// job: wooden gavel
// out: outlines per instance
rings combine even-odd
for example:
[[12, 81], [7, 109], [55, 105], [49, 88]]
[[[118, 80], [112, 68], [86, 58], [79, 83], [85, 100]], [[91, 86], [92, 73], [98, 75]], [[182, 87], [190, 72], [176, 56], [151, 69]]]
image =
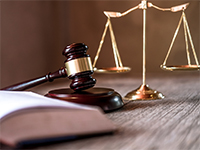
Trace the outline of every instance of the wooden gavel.
[[90, 56], [86, 53], [88, 48], [85, 44], [81, 43], [73, 43], [73, 44], [66, 46], [62, 54], [67, 58], [65, 61], [65, 67], [63, 67], [56, 71], [52, 73], [51, 72], [43, 76], [26, 81], [3, 88], [0, 90], [17, 91], [22, 91], [27, 89], [41, 84], [47, 82], [47, 81], [52, 82], [54, 79], [67, 77], [72, 80], [72, 81], [69, 87], [75, 91], [79, 91], [87, 89], [92, 87], [96, 84], [96, 80], [90, 76], [93, 74], [93, 70], [91, 61]]
[[51, 82], [55, 79], [60, 78], [67, 77], [72, 80], [71, 85], [70, 83], [70, 88], [59, 89], [55, 89], [48, 92], [45, 96], [65, 101], [68, 101], [76, 103], [91, 105], [99, 106], [105, 112], [109, 112], [121, 108], [124, 104], [121, 95], [114, 90], [109, 88], [91, 88], [96, 84], [96, 80], [91, 76], [93, 73], [93, 69], [90, 57], [86, 52], [88, 48], [85, 44], [81, 43], [75, 43], [68, 46], [67, 45], [63, 51], [63, 54], [66, 58], [65, 63], [65, 67], [62, 68], [53, 73], [49, 73], [43, 76], [36, 78], [23, 82], [1, 89], [1, 90], [18, 91], [22, 91], [48, 81]]

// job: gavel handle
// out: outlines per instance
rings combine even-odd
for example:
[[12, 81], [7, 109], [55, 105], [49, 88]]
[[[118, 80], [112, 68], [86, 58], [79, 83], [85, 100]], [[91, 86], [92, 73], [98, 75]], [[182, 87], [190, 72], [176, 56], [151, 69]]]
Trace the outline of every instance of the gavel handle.
[[16, 84], [3, 88], [0, 90], [15, 91], [22, 91], [27, 89], [41, 84], [47, 82], [47, 81], [52, 82], [54, 79], [63, 77], [67, 77], [67, 74], [65, 68], [60, 68], [60, 69], [52, 73], [51, 72], [49, 73], [44, 76], [43, 76], [36, 78], [26, 81]]

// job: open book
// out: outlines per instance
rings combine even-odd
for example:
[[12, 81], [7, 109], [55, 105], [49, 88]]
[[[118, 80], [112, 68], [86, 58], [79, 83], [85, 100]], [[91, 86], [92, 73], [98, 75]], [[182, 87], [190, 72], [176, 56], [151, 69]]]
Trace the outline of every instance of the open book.
[[0, 91], [0, 142], [13, 147], [21, 147], [26, 146], [30, 144], [42, 144], [47, 142], [65, 141], [79, 138], [83, 137], [107, 133], [111, 133], [116, 130], [115, 125], [109, 120], [106, 117], [101, 111], [100, 109], [94, 107], [72, 103], [58, 100], [46, 97], [32, 92], [16, 91]]

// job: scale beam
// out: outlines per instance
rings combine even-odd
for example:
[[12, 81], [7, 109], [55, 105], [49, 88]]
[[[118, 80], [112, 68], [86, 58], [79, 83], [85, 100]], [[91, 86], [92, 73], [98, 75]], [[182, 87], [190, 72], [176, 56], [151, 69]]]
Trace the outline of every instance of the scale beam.
[[159, 10], [164, 11], [178, 12], [179, 11], [185, 10], [189, 4], [189, 3], [184, 4], [176, 6], [169, 8], [162, 8], [155, 5], [149, 2], [148, 3], [148, 7], [152, 7]]

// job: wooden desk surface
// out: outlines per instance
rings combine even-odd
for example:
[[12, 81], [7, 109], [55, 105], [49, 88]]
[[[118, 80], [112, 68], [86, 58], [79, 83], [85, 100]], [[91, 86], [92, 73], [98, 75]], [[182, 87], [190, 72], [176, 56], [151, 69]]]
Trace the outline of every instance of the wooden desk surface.
[[[105, 114], [109, 118], [118, 126], [119, 130], [115, 134], [95, 137], [51, 145], [35, 148], [39, 150], [42, 149], [80, 149], [105, 150], [110, 149], [133, 150], [133, 149], [140, 150], [150, 150], [154, 149], [163, 150], [200, 150], [200, 75], [197, 71], [193, 73], [174, 73], [166, 75], [153, 75], [147, 76], [147, 82], [151, 88], [155, 89], [163, 93], [166, 97], [162, 100], [140, 101], [125, 101], [125, 106], [117, 111]], [[135, 89], [140, 86], [142, 80], [140, 76], [125, 77], [116, 75], [101, 75], [96, 77], [97, 81], [97, 86], [113, 88], [123, 96], [130, 91]], [[67, 84], [59, 82], [51, 85], [47, 84], [33, 89], [37, 92], [44, 94], [53, 87], [58, 88], [66, 87]]]

